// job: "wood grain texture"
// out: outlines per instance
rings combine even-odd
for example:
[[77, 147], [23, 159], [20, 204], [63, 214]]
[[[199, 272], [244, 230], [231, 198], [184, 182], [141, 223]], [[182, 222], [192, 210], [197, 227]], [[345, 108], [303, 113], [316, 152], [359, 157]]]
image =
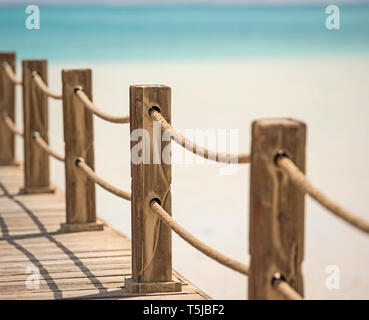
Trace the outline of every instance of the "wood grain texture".
[[304, 123], [290, 119], [266, 119], [253, 122], [252, 130], [252, 141], [251, 164], [250, 196], [249, 250], [251, 255], [248, 295], [249, 299], [283, 299], [280, 293], [276, 291], [272, 285], [272, 281], [274, 273], [280, 273], [287, 282], [303, 296], [303, 281], [301, 269], [304, 252], [304, 194], [296, 188], [275, 164], [275, 157], [279, 151], [283, 151], [305, 173], [305, 144], [306, 128]]
[[67, 224], [63, 226], [65, 232], [83, 230], [85, 225], [85, 230], [99, 230], [102, 226], [96, 224], [96, 212], [95, 185], [76, 165], [76, 159], [81, 156], [90, 168], [94, 170], [94, 146], [93, 115], [74, 94], [74, 87], [81, 86], [88, 97], [92, 101], [92, 73], [90, 69], [82, 70], [62, 70], [63, 94], [63, 108], [64, 130], [65, 152], [66, 192]]
[[[8, 77], [5, 72], [3, 68], [3, 63], [6, 62], [11, 66], [15, 73], [15, 52], [0, 52], [0, 117], [2, 117], [3, 113], [7, 113], [13, 122], [15, 123], [15, 85]], [[17, 164], [15, 157], [15, 137], [13, 133], [8, 129], [2, 120], [0, 120], [0, 165], [10, 165]]]
[[[139, 293], [129, 292], [123, 285], [123, 278], [131, 276], [131, 259], [130, 240], [109, 226], [104, 227], [104, 231], [70, 233], [48, 232], [47, 226], [51, 224], [60, 224], [65, 219], [65, 214], [54, 214], [46, 215], [38, 206], [28, 207], [28, 203], [34, 203], [41, 195], [31, 195], [23, 196], [10, 193], [8, 187], [9, 173], [17, 175], [21, 174], [21, 168], [10, 167], [3, 166], [0, 170], [0, 189], [5, 195], [1, 197], [0, 214], [0, 230], [5, 237], [0, 237], [0, 300], [11, 299], [117, 299], [129, 300], [142, 299], [148, 300], [153, 299], [166, 300], [179, 299], [211, 299], [182, 276], [174, 271], [172, 275], [174, 282], [181, 283], [183, 288], [181, 292]], [[38, 268], [40, 277], [40, 288], [26, 288], [26, 281], [32, 273], [26, 269], [33, 266]], [[48, 194], [49, 209], [58, 206], [61, 198], [56, 195], [63, 192], [57, 190], [56, 194]], [[18, 232], [13, 236], [14, 230], [19, 230], [18, 225], [34, 231], [30, 234]], [[8, 214], [8, 207], [12, 207], [18, 206], [19, 211], [16, 215]], [[22, 180], [17, 178], [17, 187], [21, 186]]]
[[[171, 215], [171, 164], [161, 163], [154, 164], [154, 151], [160, 157], [164, 148], [170, 148], [170, 141], [161, 142], [161, 132], [159, 127], [158, 134], [154, 135], [153, 121], [149, 114], [149, 109], [153, 106], [158, 107], [169, 124], [171, 120], [171, 89], [166, 86], [150, 86], [140, 85], [130, 87], [130, 126], [131, 134], [138, 129], [148, 132], [148, 136], [144, 135], [140, 141], [131, 141], [131, 179], [132, 198], [131, 202], [132, 228], [132, 266], [133, 280], [128, 285], [132, 288], [133, 283], [137, 283], [136, 290], [144, 290], [142, 283], [147, 283], [147, 290], [160, 290], [160, 283], [168, 289], [168, 283], [172, 282], [172, 254], [171, 231], [150, 208], [150, 200], [159, 199], [164, 209]], [[132, 151], [138, 142], [150, 147], [148, 151], [144, 146], [141, 155], [145, 158], [145, 149], [149, 154], [150, 158], [148, 163], [133, 161], [134, 155]], [[181, 290], [178, 286], [172, 283], [172, 290]]]
[[41, 76], [45, 83], [47, 83], [47, 60], [22, 60], [22, 67], [23, 95], [23, 113], [24, 147], [24, 167], [25, 171], [24, 180], [24, 187], [22, 192], [27, 193], [37, 193], [52, 192], [53, 188], [50, 186], [49, 173], [49, 155], [36, 145], [33, 141], [32, 134], [37, 131], [44, 141], [48, 143], [48, 101], [47, 96], [40, 91], [32, 79], [32, 72], [35, 71]]

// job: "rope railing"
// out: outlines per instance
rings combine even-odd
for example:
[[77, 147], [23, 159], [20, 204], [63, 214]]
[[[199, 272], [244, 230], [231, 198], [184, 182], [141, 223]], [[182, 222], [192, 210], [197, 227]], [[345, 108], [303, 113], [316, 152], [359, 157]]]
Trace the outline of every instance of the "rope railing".
[[12, 120], [9, 116], [9, 115], [5, 113], [2, 115], [2, 119], [3, 121], [6, 125], [9, 130], [16, 135], [23, 137], [23, 132], [17, 128], [13, 121]]
[[12, 68], [7, 61], [3, 63], [3, 68], [5, 72], [8, 77], [14, 84], [18, 85], [22, 85], [22, 81], [18, 79]]
[[42, 92], [48, 96], [58, 100], [62, 99], [62, 95], [60, 94], [58, 94], [50, 90], [50, 89], [40, 76], [36, 71], [33, 71], [32, 73], [32, 77], [38, 87]]
[[131, 194], [114, 186], [113, 186], [106, 181], [96, 175], [96, 173], [85, 163], [84, 159], [80, 157], [76, 159], [75, 163], [77, 167], [81, 169], [87, 176], [90, 180], [99, 185], [106, 190], [116, 195], [117, 196], [129, 201], [131, 201]]
[[64, 157], [53, 150], [51, 148], [43, 138], [41, 137], [39, 132], [34, 132], [32, 136], [32, 137], [37, 144], [38, 145], [47, 153], [51, 156], [60, 161], [64, 163], [65, 159]]
[[[64, 99], [64, 128], [65, 148], [71, 152], [78, 150], [78, 155], [85, 155], [92, 150], [91, 158], [93, 162], [93, 120], [90, 116], [83, 118], [85, 114], [81, 104], [92, 113], [104, 120], [114, 123], [131, 123], [131, 130], [140, 125], [149, 131], [153, 123], [144, 120], [147, 115], [146, 102], [150, 101], [152, 106], [149, 112], [151, 119], [160, 123], [162, 128], [174, 141], [187, 150], [206, 159], [224, 163], [251, 163], [252, 177], [251, 184], [254, 189], [250, 191], [250, 197], [254, 202], [250, 212], [250, 246], [252, 245], [250, 266], [227, 256], [200, 240], [172, 218], [171, 211], [164, 209], [159, 199], [164, 199], [170, 190], [171, 178], [171, 168], [167, 166], [158, 167], [151, 164], [141, 167], [131, 168], [132, 194], [116, 187], [99, 177], [83, 158], [73, 158], [73, 162], [84, 174], [75, 174], [74, 169], [69, 167], [66, 176], [69, 180], [65, 189], [75, 191], [75, 186], [93, 190], [93, 192], [71, 196], [72, 202], [67, 212], [67, 221], [81, 211], [80, 201], [88, 202], [95, 201], [95, 192], [93, 188], [87, 188], [85, 184], [92, 185], [97, 184], [109, 192], [119, 197], [132, 202], [132, 219], [141, 223], [132, 223], [132, 245], [132, 256], [140, 261], [137, 265], [132, 264], [132, 275], [137, 274], [135, 279], [141, 286], [146, 283], [140, 279], [150, 266], [155, 271], [171, 272], [171, 238], [162, 233], [160, 227], [163, 223], [171, 230], [192, 246], [213, 260], [243, 275], [249, 276], [249, 288], [260, 288], [260, 292], [248, 294], [250, 299], [257, 297], [266, 298], [278, 297], [293, 300], [302, 300], [303, 291], [299, 281], [302, 277], [298, 268], [295, 274], [290, 272], [288, 259], [301, 266], [300, 252], [303, 247], [303, 225], [299, 219], [304, 219], [304, 211], [303, 200], [292, 197], [290, 201], [295, 205], [287, 208], [286, 216], [295, 216], [293, 221], [283, 220], [283, 226], [277, 235], [270, 231], [282, 227], [279, 218], [269, 214], [270, 210], [269, 204], [261, 206], [261, 200], [275, 198], [286, 199], [291, 194], [297, 194], [303, 199], [303, 193], [309, 195], [327, 209], [348, 223], [364, 232], [369, 234], [369, 223], [340, 206], [315, 187], [300, 169], [302, 162], [293, 163], [283, 152], [275, 159], [275, 150], [288, 150], [300, 155], [296, 159], [305, 159], [305, 133], [303, 125], [300, 134], [289, 135], [289, 128], [297, 127], [295, 122], [279, 122], [275, 124], [261, 121], [259, 130], [253, 130], [253, 161], [249, 153], [236, 154], [219, 152], [200, 146], [177, 131], [162, 115], [170, 111], [170, 88], [163, 86], [145, 86], [143, 91], [139, 85], [131, 93], [131, 101], [130, 116], [115, 116], [104, 112], [93, 103], [83, 88], [91, 88], [91, 73], [86, 70], [63, 70], [63, 85], [68, 84], [68, 89], [63, 91], [62, 95], [53, 92], [43, 80], [47, 77], [34, 71], [32, 77], [37, 86], [31, 86], [31, 90], [40, 90], [48, 96], [57, 99]], [[27, 131], [23, 134], [9, 116], [13, 111], [8, 111], [2, 115], [2, 119], [8, 129], [16, 135], [28, 137], [32, 135], [33, 140], [42, 150], [31, 148], [33, 153], [37, 153], [49, 161], [45, 153], [64, 163], [66, 158], [54, 151], [38, 132]], [[277, 264], [282, 274], [289, 275], [289, 283], [298, 283], [299, 292], [291, 286], [283, 276], [277, 273], [269, 280], [265, 275], [281, 259], [287, 263]], [[10, 64], [5, 62], [3, 67], [7, 76], [13, 83], [21, 85], [22, 81], [17, 78]], [[292, 183], [288, 185], [288, 190], [283, 189], [279, 180], [273, 175], [281, 171], [285, 172]], [[29, 120], [39, 119], [42, 112], [37, 108], [42, 102], [39, 98], [33, 103], [36, 107], [27, 112], [37, 114]], [[281, 238], [291, 239], [293, 235], [296, 243], [283, 243], [283, 247], [274, 252], [274, 243], [282, 243]], [[84, 216], [96, 218], [92, 207], [85, 205]], [[158, 252], [166, 252], [168, 257], [160, 257], [160, 261], [153, 258]], [[76, 83], [76, 72], [83, 72], [84, 76]], [[286, 136], [290, 139], [274, 141], [274, 137]], [[43, 132], [43, 126], [32, 129]], [[44, 70], [33, 66], [29, 70]], [[34, 167], [40, 166], [40, 161], [33, 163]], [[85, 228], [81, 222], [77, 228]], [[152, 199], [147, 207], [147, 198]], [[85, 119], [77, 123], [75, 119]], [[271, 165], [273, 159], [277, 166]], [[263, 125], [266, 130], [261, 133]], [[143, 210], [141, 200], [145, 203]], [[253, 221], [251, 217], [259, 217]], [[282, 193], [277, 195], [275, 190]], [[25, 87], [30, 84], [25, 82]]]
[[[227, 267], [244, 275], [249, 276], [249, 266], [227, 256], [214, 249], [197, 238], [189, 232], [177, 222], [165, 211], [157, 200], [153, 199], [150, 203], [150, 207], [168, 227], [184, 240], [204, 254], [210, 258]], [[294, 290], [287, 282], [280, 278], [275, 277], [272, 281], [274, 288], [280, 292], [284, 296], [288, 299], [293, 300], [299, 300], [303, 299], [301, 295]]]
[[281, 278], [280, 274], [276, 274], [273, 279], [272, 282], [273, 287], [287, 299], [290, 300], [303, 300], [303, 297], [293, 288], [286, 281]]
[[153, 199], [150, 203], [150, 208], [159, 216], [161, 220], [183, 239], [204, 254], [223, 265], [244, 275], [249, 275], [249, 268], [247, 265], [226, 256], [198, 239], [193, 235], [186, 230], [169, 215], [162, 207], [156, 199]]
[[106, 121], [114, 123], [121, 123], [119, 124], [128, 123], [130, 122], [129, 116], [114, 116], [104, 112], [97, 108], [84, 92], [82, 87], [77, 87], [73, 90], [75, 94], [84, 105], [84, 106], [97, 116]]
[[218, 162], [227, 163], [250, 163], [250, 154], [231, 154], [216, 152], [203, 147], [196, 144], [185, 137], [180, 133], [173, 128], [163, 117], [158, 110], [152, 108], [150, 111], [150, 114], [153, 120], [161, 122], [162, 130], [167, 131], [172, 139], [181, 146], [195, 154], [203, 157], [206, 159], [210, 159]]
[[293, 162], [287, 157], [282, 155], [278, 157], [276, 161], [278, 166], [282, 168], [288, 175], [291, 180], [299, 189], [308, 194], [315, 200], [331, 212], [351, 225], [366, 233], [369, 233], [369, 223], [363, 219], [355, 215], [342, 207], [328, 197], [313, 185]]

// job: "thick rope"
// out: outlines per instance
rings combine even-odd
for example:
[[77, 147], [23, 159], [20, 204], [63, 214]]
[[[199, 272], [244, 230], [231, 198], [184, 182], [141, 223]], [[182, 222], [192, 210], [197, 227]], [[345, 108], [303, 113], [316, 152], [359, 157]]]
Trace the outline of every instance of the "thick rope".
[[6, 125], [11, 132], [18, 136], [23, 137], [23, 132], [18, 129], [15, 125], [11, 118], [6, 114], [3, 114], [2, 117], [3, 120]]
[[369, 223], [363, 219], [357, 216], [345, 209], [329, 198], [314, 186], [299, 169], [290, 159], [284, 156], [277, 157], [277, 162], [278, 166], [282, 168], [288, 175], [294, 184], [304, 192], [305, 192], [318, 202], [324, 207], [348, 223], [366, 233], [369, 233]]
[[77, 167], [81, 169], [87, 176], [90, 180], [96, 183], [106, 190], [114, 194], [119, 197], [120, 197], [129, 201], [131, 200], [131, 194], [118, 188], [113, 186], [101, 178], [97, 176], [93, 170], [86, 164], [83, 158], [78, 158], [75, 163]]
[[75, 91], [75, 94], [79, 99], [85, 106], [88, 109], [97, 116], [107, 121], [115, 123], [129, 123], [130, 119], [129, 120], [129, 116], [121, 116], [123, 117], [118, 116], [114, 116], [106, 113], [97, 108], [87, 96], [83, 91], [84, 90], [80, 87], [76, 87], [74, 93]]
[[218, 162], [227, 163], [250, 163], [250, 154], [238, 154], [240, 155], [222, 153], [209, 150], [203, 147], [199, 146], [185, 137], [174, 129], [157, 110], [151, 108], [150, 113], [153, 120], [160, 121], [163, 131], [167, 131], [170, 135], [173, 140], [186, 149], [192, 152], [197, 155], [204, 157], [206, 159], [210, 159]]
[[276, 290], [284, 296], [284, 298], [288, 299], [289, 300], [303, 300], [303, 297], [293, 288], [287, 282], [282, 279], [278, 278], [274, 278], [272, 282], [273, 285]]
[[18, 79], [12, 68], [9, 64], [10, 63], [4, 62], [3, 64], [3, 68], [5, 72], [8, 77], [14, 84], [18, 85], [22, 85], [22, 81]]
[[150, 204], [151, 209], [159, 216], [162, 221], [166, 224], [183, 239], [203, 253], [214, 260], [244, 275], [248, 275], [249, 271], [249, 267], [242, 263], [226, 256], [214, 249], [209, 246], [198, 239], [190, 233], [174, 220], [161, 206], [156, 200], [152, 200]]
[[49, 88], [42, 79], [39, 74], [35, 71], [32, 72], [32, 77], [35, 82], [40, 90], [46, 94], [46, 95], [55, 99], [62, 99], [62, 95], [60, 94], [55, 93], [49, 89]]
[[40, 135], [38, 132], [34, 132], [32, 136], [32, 137], [37, 144], [47, 153], [51, 156], [60, 161], [63, 162], [65, 161], [64, 157], [53, 150], [50, 147], [46, 142]]

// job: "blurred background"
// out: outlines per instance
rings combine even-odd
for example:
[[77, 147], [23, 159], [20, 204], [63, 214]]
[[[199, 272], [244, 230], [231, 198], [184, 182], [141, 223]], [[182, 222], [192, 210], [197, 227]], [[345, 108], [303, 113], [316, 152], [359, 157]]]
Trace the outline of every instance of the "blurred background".
[[[91, 68], [93, 72], [93, 94], [95, 103], [103, 110], [115, 115], [127, 115], [129, 107], [129, 85], [145, 83], [169, 85], [172, 89], [172, 123], [178, 129], [239, 129], [239, 152], [250, 152], [250, 125], [254, 119], [266, 117], [293, 117], [306, 122], [308, 129], [307, 154], [307, 175], [318, 186], [344, 206], [368, 220], [369, 176], [369, 151], [368, 147], [369, 127], [369, 1], [210, 1], [156, 1], [82, 0], [46, 1], [0, 0], [0, 50], [16, 51], [19, 75], [21, 59], [48, 58], [49, 85], [53, 91], [61, 92], [61, 69], [66, 68]], [[248, 263], [249, 165], [241, 165], [234, 175], [220, 175], [221, 164], [173, 164], [172, 194], [173, 198], [173, 217], [202, 240], [226, 254]], [[307, 197], [306, 207], [305, 259], [303, 267], [306, 297], [312, 299], [369, 299], [369, 238], [334, 217]], [[209, 259], [173, 234], [173, 267], [215, 299], [244, 299], [247, 295], [247, 279]], [[96, 170], [99, 175], [113, 184], [126, 190], [130, 190], [129, 129], [127, 125], [110, 124], [94, 117]], [[130, 204], [97, 187], [98, 215], [126, 235], [130, 235]], [[52, 147], [62, 153], [63, 147], [61, 102], [49, 100], [50, 142]], [[38, 5], [40, 10], [40, 30], [28, 30], [25, 25], [27, 15], [24, 11], [28, 5]], [[331, 4], [339, 6], [340, 29], [328, 29], [326, 7]], [[326, 287], [328, 265], [338, 266], [340, 273], [340, 289], [330, 289]], [[64, 189], [64, 166], [51, 159], [52, 182]], [[17, 126], [22, 127], [21, 91], [17, 88]], [[17, 141], [18, 158], [23, 159], [21, 141]], [[177, 145], [173, 144], [174, 152], [178, 151]]]

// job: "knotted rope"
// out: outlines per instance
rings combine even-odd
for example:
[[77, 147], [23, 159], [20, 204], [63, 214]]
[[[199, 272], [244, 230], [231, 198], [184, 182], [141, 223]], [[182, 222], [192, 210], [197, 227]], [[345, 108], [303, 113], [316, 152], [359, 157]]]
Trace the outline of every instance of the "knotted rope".
[[77, 167], [81, 169], [87, 176], [90, 180], [96, 183], [106, 190], [116, 195], [117, 196], [129, 201], [131, 200], [131, 194], [118, 188], [114, 186], [113, 186], [106, 181], [96, 175], [96, 174], [85, 162], [83, 158], [77, 158], [75, 163]]
[[32, 78], [35, 82], [39, 89], [43, 92], [48, 96], [58, 100], [62, 99], [62, 95], [60, 94], [55, 93], [49, 89], [49, 88], [36, 71], [33, 71], [32, 74]]
[[83, 91], [83, 87], [76, 87], [74, 91], [76, 95], [79, 99], [85, 106], [88, 109], [97, 116], [107, 121], [115, 123], [129, 123], [130, 119], [129, 120], [129, 116], [121, 116], [123, 117], [118, 116], [114, 116], [106, 113], [97, 108], [87, 96]]
[[51, 148], [46, 142], [40, 135], [39, 132], [34, 132], [32, 136], [32, 137], [37, 144], [38, 145], [47, 153], [56, 159], [62, 162], [66, 161], [64, 157], [53, 150]]
[[278, 166], [282, 168], [286, 172], [293, 183], [302, 191], [308, 194], [319, 203], [334, 214], [348, 223], [366, 233], [369, 233], [369, 223], [363, 219], [355, 215], [349, 211], [345, 209], [329, 198], [313, 185], [299, 169], [290, 159], [285, 156], [279, 156], [276, 161]]
[[5, 112], [2, 116], [2, 119], [10, 131], [17, 135], [21, 137], [23, 137], [23, 132], [18, 129], [17, 128], [11, 118]]
[[272, 282], [273, 287], [287, 299], [290, 300], [303, 300], [303, 297], [293, 288], [284, 280], [280, 277], [278, 276], [273, 279]]
[[150, 202], [150, 208], [159, 216], [161, 220], [183, 239], [204, 254], [216, 261], [228, 267], [233, 270], [238, 272], [244, 275], [248, 275], [249, 271], [249, 267], [246, 265], [238, 261], [228, 257], [217, 251], [198, 239], [190, 233], [174, 220], [161, 206], [155, 199]]
[[206, 159], [210, 159], [218, 162], [227, 163], [250, 163], [250, 154], [229, 154], [212, 151], [206, 148], [199, 146], [185, 137], [174, 129], [164, 118], [157, 109], [151, 109], [150, 114], [153, 120], [160, 122], [162, 127], [163, 131], [167, 131], [173, 140], [186, 149], [192, 152], [197, 155], [204, 157]]
[[5, 73], [12, 82], [17, 85], [22, 85], [22, 81], [18, 79], [12, 68], [7, 61], [3, 63], [3, 68], [5, 72]]

